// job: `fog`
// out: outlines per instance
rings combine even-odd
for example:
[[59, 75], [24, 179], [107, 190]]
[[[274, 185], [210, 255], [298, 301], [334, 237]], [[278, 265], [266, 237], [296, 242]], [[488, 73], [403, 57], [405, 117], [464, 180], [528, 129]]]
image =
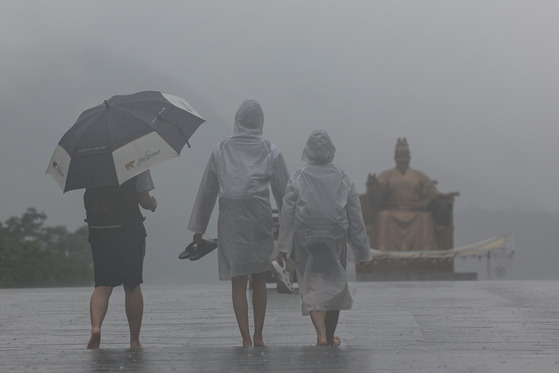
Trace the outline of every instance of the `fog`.
[[[1, 175], [0, 222], [34, 207], [48, 215], [47, 225], [64, 225], [73, 230], [83, 224], [82, 190], [64, 193], [45, 171], [55, 145], [81, 112], [114, 95], [155, 89], [186, 98], [206, 120], [190, 141], [192, 148], [152, 170], [159, 207], [156, 213], [147, 212], [148, 248], [145, 282], [195, 282], [218, 281], [215, 253], [197, 262], [180, 262], [176, 257], [193, 236], [185, 229], [200, 180], [211, 149], [232, 132], [234, 112], [245, 97], [257, 97], [265, 113], [264, 136], [281, 148], [291, 173], [302, 165], [301, 151], [308, 135], [316, 127], [327, 129], [337, 149], [335, 162], [346, 170], [363, 193], [367, 175], [392, 167], [396, 138], [406, 137], [411, 148], [412, 165], [438, 181], [440, 191], [461, 191], [455, 205], [456, 245], [463, 245], [513, 230], [517, 252], [512, 260], [510, 278], [557, 278], [557, 271], [548, 264], [559, 259], [554, 234], [559, 220], [558, 175], [551, 166], [559, 159], [557, 122], [559, 117], [559, 4], [555, 1], [356, 1], [290, 0], [192, 1], [43, 1], [7, 0], [0, 15], [2, 62], [0, 73], [0, 165]], [[206, 235], [215, 235], [216, 212]], [[463, 264], [468, 271], [479, 264]]]

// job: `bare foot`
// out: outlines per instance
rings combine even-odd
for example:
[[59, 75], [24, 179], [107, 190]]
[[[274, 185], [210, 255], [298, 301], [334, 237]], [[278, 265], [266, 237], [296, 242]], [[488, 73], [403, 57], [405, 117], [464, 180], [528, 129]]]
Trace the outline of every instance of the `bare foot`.
[[250, 338], [248, 339], [243, 339], [243, 347], [252, 347], [252, 340], [250, 340]]
[[101, 332], [100, 328], [93, 328], [91, 332], [91, 336], [87, 346], [87, 349], [99, 349], [101, 338]]
[[254, 335], [254, 346], [257, 347], [264, 347], [266, 346], [263, 341], [263, 339], [261, 335], [260, 336]]
[[328, 346], [328, 344], [326, 340], [317, 339], [316, 347], [317, 346]]
[[336, 347], [341, 345], [341, 338], [337, 336], [334, 336], [332, 341], [330, 345], [331, 346]]
[[135, 343], [131, 343], [130, 346], [131, 349], [142, 349], [144, 348], [143, 345], [142, 345], [138, 342], [133, 342]]

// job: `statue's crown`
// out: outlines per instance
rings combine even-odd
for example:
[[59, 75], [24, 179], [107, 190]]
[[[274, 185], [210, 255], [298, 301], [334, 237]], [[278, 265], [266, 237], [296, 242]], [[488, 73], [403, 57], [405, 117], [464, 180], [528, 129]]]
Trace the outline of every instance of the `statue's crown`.
[[406, 138], [398, 138], [395, 151], [404, 150], [405, 150], [409, 152], [409, 149]]

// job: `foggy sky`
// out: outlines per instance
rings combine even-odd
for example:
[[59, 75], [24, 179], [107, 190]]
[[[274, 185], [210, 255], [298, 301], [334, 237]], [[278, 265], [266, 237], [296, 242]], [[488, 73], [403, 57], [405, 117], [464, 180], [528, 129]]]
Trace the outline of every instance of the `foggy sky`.
[[[559, 214], [559, 200], [556, 196], [559, 174], [553, 170], [559, 157], [557, 124], [559, 116], [559, 2], [547, 1], [356, 1], [290, 0], [192, 1], [41, 1], [5, 0], [0, 17], [2, 61], [0, 72], [0, 158], [1, 182], [0, 221], [20, 215], [30, 206], [48, 214], [48, 225], [65, 225], [73, 230], [83, 223], [82, 191], [63, 194], [45, 170], [57, 142], [83, 111], [114, 95], [147, 90], [160, 90], [186, 98], [207, 121], [191, 138], [192, 149], [184, 149], [181, 157], [164, 163], [153, 170], [159, 209], [155, 214], [146, 213], [150, 236], [175, 235], [167, 241], [154, 243], [173, 259], [192, 236], [185, 228], [202, 173], [212, 148], [232, 132], [234, 113], [243, 99], [255, 96], [261, 103], [265, 114], [264, 135], [282, 150], [291, 174], [302, 165], [301, 151], [309, 133], [318, 126], [328, 131], [337, 149], [335, 162], [345, 169], [362, 193], [367, 175], [392, 167], [395, 139], [406, 136], [411, 149], [412, 165], [438, 181], [440, 191], [461, 191], [455, 208], [479, 207], [495, 210], [513, 209]], [[216, 235], [212, 224], [207, 234]]]

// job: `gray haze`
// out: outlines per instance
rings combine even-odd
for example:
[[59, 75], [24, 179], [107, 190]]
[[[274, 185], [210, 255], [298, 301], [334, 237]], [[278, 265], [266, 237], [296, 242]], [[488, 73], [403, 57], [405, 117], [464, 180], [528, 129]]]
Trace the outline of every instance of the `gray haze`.
[[[213, 146], [232, 132], [233, 114], [244, 97], [257, 97], [265, 112], [264, 136], [276, 144], [284, 154], [290, 173], [302, 165], [300, 154], [309, 132], [320, 126], [328, 131], [337, 148], [336, 163], [346, 170], [363, 193], [367, 175], [393, 166], [393, 150], [397, 137], [407, 137], [411, 150], [413, 166], [439, 181], [439, 190], [462, 192], [456, 203], [456, 244], [463, 245], [513, 229], [518, 252], [511, 266], [515, 278], [548, 278], [559, 275], [550, 262], [559, 260], [554, 236], [559, 220], [558, 175], [551, 166], [559, 159], [557, 122], [559, 117], [559, 4], [556, 0], [434, 1], [327, 1], [323, 0], [163, 1], [4, 1], [0, 18], [2, 58], [0, 73], [0, 160], [1, 179], [0, 221], [20, 215], [30, 206], [48, 214], [47, 225], [64, 225], [73, 230], [83, 224], [82, 190], [62, 194], [57, 184], [44, 173], [56, 143], [83, 111], [114, 95], [146, 90], [160, 90], [187, 98], [207, 121], [194, 135], [181, 156], [153, 169], [159, 208], [155, 214], [146, 212], [149, 252], [146, 261], [146, 282], [188, 282], [217, 281], [216, 257], [203, 258], [199, 263], [180, 262], [176, 257], [192, 237], [185, 229], [201, 175]], [[207, 235], [215, 236], [215, 213]]]

